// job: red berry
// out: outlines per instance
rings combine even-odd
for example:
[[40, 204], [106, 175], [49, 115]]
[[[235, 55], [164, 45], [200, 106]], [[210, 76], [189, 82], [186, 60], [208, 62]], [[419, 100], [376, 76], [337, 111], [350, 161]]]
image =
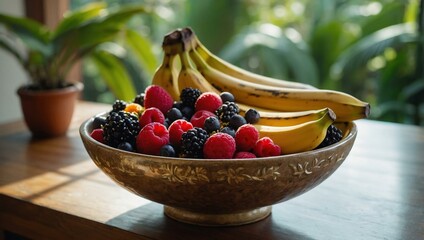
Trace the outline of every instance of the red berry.
[[202, 128], [204, 127], [204, 123], [206, 119], [207, 118], [211, 116], [216, 116], [215, 114], [209, 111], [205, 110], [202, 110], [198, 111], [191, 117], [190, 122], [194, 125], [192, 126]]
[[90, 134], [91, 137], [97, 141], [103, 143], [105, 142], [103, 138], [103, 129], [94, 129]]
[[258, 131], [253, 125], [249, 124], [245, 124], [238, 128], [235, 135], [235, 139], [238, 152], [239, 151], [243, 151], [248, 152], [252, 151], [255, 146], [256, 143], [259, 138], [259, 133]]
[[204, 92], [206, 93], [202, 93], [196, 101], [195, 104], [195, 110], [198, 111], [202, 110], [206, 110], [210, 112], [214, 112], [222, 105], [222, 101], [221, 97], [217, 94], [213, 92]]
[[254, 152], [256, 156], [261, 157], [277, 156], [281, 154], [281, 149], [278, 145], [274, 144], [271, 138], [267, 137], [261, 137], [256, 143], [254, 148]]
[[164, 115], [158, 108], [152, 107], [147, 109], [146, 109], [142, 114], [139, 119], [139, 121], [141, 128], [142, 128], [148, 124], [154, 122], [158, 122], [162, 124], [164, 124], [165, 120], [165, 116]]
[[152, 122], [143, 127], [138, 135], [136, 139], [136, 147], [138, 152], [146, 154], [156, 155], [160, 155], [160, 149], [165, 145], [169, 143], [169, 132], [163, 124], [156, 122]]
[[250, 152], [239, 152], [235, 153], [235, 154], [233, 158], [237, 159], [250, 158], [256, 158], [256, 155]]
[[181, 144], [181, 138], [183, 133], [193, 128], [193, 127], [192, 123], [182, 119], [181, 119], [174, 121], [169, 127], [168, 129], [170, 138], [170, 143], [174, 145], [175, 146], [180, 146]]
[[203, 150], [204, 158], [213, 159], [227, 159], [232, 158], [235, 152], [236, 148], [236, 144], [234, 138], [229, 135], [230, 134], [222, 133], [216, 133], [209, 137], [206, 141], [204, 145]]
[[146, 109], [151, 107], [155, 107], [159, 109], [165, 115], [167, 111], [172, 108], [173, 104], [173, 100], [171, 96], [165, 89], [160, 86], [156, 85], [151, 85], [146, 88], [145, 92], [144, 101], [144, 106]]

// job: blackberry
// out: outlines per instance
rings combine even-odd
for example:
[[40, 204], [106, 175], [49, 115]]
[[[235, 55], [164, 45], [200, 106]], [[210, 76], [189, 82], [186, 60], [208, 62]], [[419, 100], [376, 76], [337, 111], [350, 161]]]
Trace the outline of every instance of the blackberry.
[[143, 93], [138, 94], [135, 98], [134, 97], [133, 103], [136, 103], [144, 107], [144, 100], [145, 94]]
[[248, 109], [245, 114], [245, 118], [247, 122], [247, 123], [254, 124], [258, 122], [260, 118], [260, 114], [254, 109]]
[[204, 129], [196, 127], [193, 128], [182, 134], [181, 145], [181, 157], [192, 158], [203, 158], [203, 147], [209, 135], [208, 134]]
[[343, 135], [342, 136], [342, 131], [335, 126], [334, 125], [330, 125], [330, 127], [328, 127], [325, 139], [323, 140], [317, 148], [322, 148], [333, 144], [336, 143], [342, 139]]
[[126, 108], [127, 104], [125, 101], [121, 100], [115, 100], [115, 101], [112, 106], [113, 108], [112, 112], [118, 112], [124, 110]]
[[234, 102], [231, 102], [227, 101], [221, 105], [216, 111], [215, 113], [218, 117], [223, 123], [228, 123], [233, 115], [238, 114], [239, 114], [239, 109], [238, 105]]
[[116, 147], [122, 143], [127, 142], [135, 149], [135, 144], [136, 138], [140, 130], [139, 122], [137, 116], [131, 113], [121, 111], [117, 112], [112, 112], [107, 116], [105, 125], [103, 126], [104, 134], [104, 140], [109, 146]]
[[198, 98], [201, 94], [201, 91], [198, 89], [193, 88], [189, 87], [190, 88], [184, 88], [181, 92], [180, 98], [183, 104], [183, 105], [188, 106], [192, 108], [194, 108], [195, 103]]

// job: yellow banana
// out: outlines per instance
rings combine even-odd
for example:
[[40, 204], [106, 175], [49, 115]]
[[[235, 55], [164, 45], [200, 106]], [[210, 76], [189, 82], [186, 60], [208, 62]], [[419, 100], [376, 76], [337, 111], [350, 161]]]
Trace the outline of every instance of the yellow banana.
[[294, 88], [299, 89], [316, 89], [316, 88], [308, 84], [277, 79], [253, 73], [238, 67], [220, 58], [212, 53], [202, 44], [198, 38], [194, 36], [193, 39], [193, 47], [205, 61], [209, 66], [228, 75], [229, 75], [244, 81], [276, 87]]
[[317, 120], [311, 121], [296, 125], [292, 126], [285, 126], [281, 127], [260, 125], [255, 124], [254, 126], [258, 129], [261, 138], [264, 137], [268, 137], [272, 139], [274, 143], [281, 147], [281, 154], [289, 154], [303, 152], [315, 149], [325, 138], [328, 127], [333, 123], [335, 119], [335, 115], [333, 111], [329, 110], [322, 117]]
[[218, 94], [220, 94], [219, 93], [199, 72], [194, 68], [190, 62], [188, 52], [186, 50], [179, 54], [179, 55], [181, 63], [181, 68], [180, 72], [178, 76], [178, 87], [180, 92], [185, 88], [190, 87], [198, 89], [202, 92], [214, 92]]
[[177, 80], [178, 82], [178, 71], [175, 67], [174, 62], [176, 55], [172, 55], [168, 54], [165, 53], [164, 58], [162, 63], [155, 72], [155, 73], [152, 80], [152, 84], [154, 85], [158, 85], [164, 88], [172, 97], [176, 102], [177, 100], [178, 102], [180, 93], [179, 92], [178, 85]]
[[330, 108], [336, 113], [337, 121], [350, 121], [363, 118], [368, 117], [370, 110], [370, 105], [348, 94], [336, 91], [329, 90], [309, 89], [299, 89], [275, 87], [266, 86], [262, 84], [258, 84], [244, 81], [229, 75], [210, 67], [200, 56], [196, 51], [191, 50], [190, 55], [193, 61], [197, 66], [199, 72], [217, 89], [222, 92], [225, 91], [231, 92], [235, 97], [237, 101], [251, 106], [286, 112], [313, 110], [325, 108]]
[[327, 108], [316, 110], [312, 110], [293, 112], [283, 112], [275, 111], [264, 109], [258, 109], [254, 107], [251, 107], [245, 104], [237, 103], [240, 110], [240, 114], [244, 116], [247, 110], [251, 108], [255, 109], [260, 115], [259, 121], [257, 124], [261, 125], [274, 126], [291, 126], [319, 119], [330, 110]]

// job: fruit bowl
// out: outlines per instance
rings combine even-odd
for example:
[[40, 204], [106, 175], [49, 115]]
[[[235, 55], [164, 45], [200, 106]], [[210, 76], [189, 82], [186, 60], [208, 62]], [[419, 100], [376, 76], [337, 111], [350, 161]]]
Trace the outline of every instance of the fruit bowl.
[[219, 226], [229, 226], [246, 224], [264, 219], [271, 213], [272, 205], [291, 199], [304, 193], [318, 185], [327, 178], [341, 165], [348, 155], [354, 143], [357, 133], [356, 125], [352, 122], [337, 124], [344, 134], [342, 140], [335, 144], [316, 150], [301, 153], [272, 157], [248, 159], [196, 159], [161, 157], [124, 151], [110, 147], [97, 141], [89, 136], [93, 128], [93, 118], [84, 122], [80, 128], [80, 134], [86, 150], [96, 165], [108, 176], [122, 187], [142, 197], [164, 205], [164, 211], [166, 215], [179, 221], [198, 225]]

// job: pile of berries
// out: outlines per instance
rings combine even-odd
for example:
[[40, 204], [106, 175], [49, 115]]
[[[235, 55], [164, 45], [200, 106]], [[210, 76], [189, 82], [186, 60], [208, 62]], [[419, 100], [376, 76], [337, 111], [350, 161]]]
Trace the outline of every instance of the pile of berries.
[[282, 154], [279, 146], [273, 143], [272, 139], [265, 137], [260, 138], [258, 130], [252, 124], [258, 123], [260, 116], [256, 110], [250, 109], [242, 116], [232, 94], [228, 92], [224, 92], [219, 95], [212, 92], [203, 93], [197, 89], [191, 88], [186, 88], [181, 91], [180, 101], [174, 101], [168, 92], [161, 87], [156, 85], [148, 86], [144, 93], [137, 95], [131, 104], [120, 100], [116, 100], [107, 116], [96, 117], [93, 122], [94, 128], [91, 136], [98, 141], [108, 145], [122, 150], [169, 157], [220, 159], [239, 158], [250, 158], [276, 156]]

